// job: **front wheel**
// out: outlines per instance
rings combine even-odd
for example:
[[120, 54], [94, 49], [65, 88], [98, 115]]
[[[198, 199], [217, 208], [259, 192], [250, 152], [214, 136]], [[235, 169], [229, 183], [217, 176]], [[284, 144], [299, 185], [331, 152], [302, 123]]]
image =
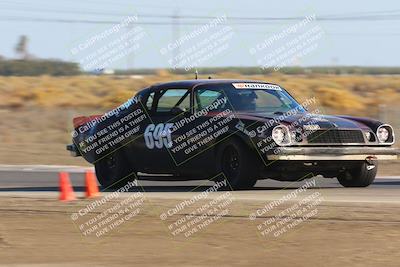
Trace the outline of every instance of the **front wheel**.
[[373, 183], [376, 176], [377, 172], [378, 165], [376, 161], [372, 163], [363, 162], [358, 164], [353, 168], [344, 172], [340, 173], [337, 178], [340, 184], [345, 187], [366, 187]]
[[224, 177], [227, 182], [226, 189], [238, 190], [243, 189], [248, 189], [252, 187], [256, 184], [258, 176], [258, 168], [257, 164], [258, 160], [255, 156], [245, 144], [241, 141], [237, 139], [231, 139], [219, 145], [217, 155], [217, 169], [224, 174]]

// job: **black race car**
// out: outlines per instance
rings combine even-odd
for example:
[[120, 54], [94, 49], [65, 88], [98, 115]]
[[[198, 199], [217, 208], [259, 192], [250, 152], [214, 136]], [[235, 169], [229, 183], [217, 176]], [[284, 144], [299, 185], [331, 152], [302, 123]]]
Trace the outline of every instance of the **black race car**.
[[284, 181], [295, 181], [319, 175], [329, 178], [337, 177], [340, 183], [346, 187], [365, 187], [372, 183], [377, 173], [377, 160], [393, 160], [398, 158], [399, 151], [391, 147], [396, 140], [392, 126], [372, 119], [346, 116], [332, 116], [322, 115], [315, 111], [308, 110], [315, 99], [312, 98], [300, 104], [284, 89], [278, 85], [259, 81], [235, 80], [215, 80], [210, 79], [180, 81], [157, 84], [143, 90], [120, 106], [105, 114], [74, 119], [73, 144], [66, 146], [75, 156], [81, 156], [94, 165], [99, 182], [103, 187], [118, 187], [135, 178], [137, 173], [164, 174], [156, 179], [177, 180], [206, 179], [225, 180], [231, 189], [251, 188], [258, 179], [269, 178]]

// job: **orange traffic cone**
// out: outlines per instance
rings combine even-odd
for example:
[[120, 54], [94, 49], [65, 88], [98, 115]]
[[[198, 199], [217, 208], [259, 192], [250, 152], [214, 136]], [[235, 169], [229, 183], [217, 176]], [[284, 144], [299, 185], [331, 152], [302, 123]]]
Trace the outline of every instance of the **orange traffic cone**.
[[86, 193], [86, 197], [90, 198], [92, 197], [96, 197], [100, 195], [99, 192], [99, 190], [95, 176], [93, 171], [87, 170], [85, 174]]
[[59, 173], [60, 191], [60, 195], [59, 200], [64, 201], [69, 201], [74, 200], [76, 199], [75, 194], [72, 187], [70, 182], [69, 175], [67, 172], [61, 172]]

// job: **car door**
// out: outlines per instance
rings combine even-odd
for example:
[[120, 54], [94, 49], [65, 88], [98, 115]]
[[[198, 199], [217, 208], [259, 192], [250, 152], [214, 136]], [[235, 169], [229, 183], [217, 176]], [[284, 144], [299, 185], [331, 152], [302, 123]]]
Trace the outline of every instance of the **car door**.
[[[170, 149], [172, 146], [173, 140], [183, 133], [180, 130], [172, 131], [175, 123], [185, 117], [191, 115], [191, 93], [189, 88], [164, 88], [166, 89], [161, 89], [154, 93], [152, 100], [151, 108], [149, 112], [151, 121], [145, 128], [143, 137], [145, 153], [143, 153], [142, 161], [147, 172], [152, 173], [175, 173], [178, 166], [179, 165]], [[149, 103], [145, 104], [149, 107]]]
[[[208, 109], [211, 107], [227, 95], [217, 86], [212, 87], [208, 85], [203, 85], [197, 87], [193, 92], [194, 105], [193, 109], [195, 113], [205, 114], [201, 111], [208, 110], [208, 113], [205, 115], [197, 116], [197, 125], [204, 125], [205, 122], [210, 122], [206, 124], [208, 128], [212, 128], [213, 131], [208, 131], [208, 134], [203, 137], [200, 141], [209, 138], [214, 133], [215, 129], [219, 129], [217, 122], [213, 120], [210, 121], [210, 118], [216, 114], [230, 107], [229, 106], [228, 103], [222, 105], [218, 105], [211, 109]], [[198, 158], [200, 155], [205, 158], [212, 159], [213, 155], [208, 154], [204, 152], [211, 152], [211, 149], [208, 149], [215, 145], [215, 139], [211, 137], [210, 141], [206, 142], [197, 152]], [[204, 127], [203, 130], [207, 130]]]
[[214, 131], [218, 131], [218, 122], [221, 121], [213, 116], [224, 110], [224, 106], [216, 105], [225, 95], [219, 88], [211, 89], [206, 85], [201, 85], [192, 90], [192, 113], [176, 119], [176, 127], [174, 127], [173, 144], [175, 145], [170, 150], [174, 156], [175, 161], [179, 164], [181, 172], [187, 173], [199, 177], [203, 177], [209, 173], [213, 173], [213, 168], [215, 168], [215, 163], [214, 159], [215, 155], [213, 148], [216, 140]]

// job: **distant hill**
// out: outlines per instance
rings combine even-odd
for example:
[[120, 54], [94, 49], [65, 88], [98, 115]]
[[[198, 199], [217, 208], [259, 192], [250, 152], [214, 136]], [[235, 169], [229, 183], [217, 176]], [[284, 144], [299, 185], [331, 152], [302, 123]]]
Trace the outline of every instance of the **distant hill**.
[[60, 61], [58, 60], [0, 60], [0, 76], [37, 76], [41, 75], [60, 76], [66, 76], [77, 75], [81, 74], [78, 63]]
[[[379, 67], [343, 66], [324, 66], [302, 67], [288, 67], [282, 68], [277, 71], [270, 69], [264, 70], [257, 66], [255, 67], [206, 67], [197, 69], [200, 75], [212, 75], [224, 73], [235, 73], [243, 75], [263, 75], [277, 73], [291, 75], [329, 74], [342, 75], [400, 75], [400, 67]], [[0, 76], [38, 76], [42, 75], [57, 76], [71, 76], [84, 74], [93, 75], [108, 75], [103, 71], [97, 71], [83, 72], [80, 68], [78, 63], [72, 62], [67, 62], [59, 60], [8, 60], [0, 57]], [[138, 69], [118, 70], [109, 70], [109, 72], [118, 75], [157, 75], [162, 72], [171, 74], [182, 75], [194, 73], [195, 69], [188, 71], [183, 69], [179, 69], [139, 68]]]
[[[319, 74], [329, 74], [344, 75], [348, 74], [367, 75], [400, 75], [400, 67], [372, 67], [350, 66], [316, 66], [314, 67], [285, 67], [276, 72], [272, 69], [263, 70], [259, 67], [216, 67], [198, 68], [199, 75], [200, 74], [206, 75], [227, 72], [235, 72], [244, 75], [258, 75], [275, 73], [279, 73], [291, 75], [312, 74], [312, 73]], [[132, 69], [130, 70], [116, 70], [114, 74], [125, 75], [140, 74], [144, 75], [149, 74], [157, 74], [161, 69]], [[167, 70], [174, 74], [188, 74], [189, 72], [182, 69], [178, 69], [174, 70]], [[194, 69], [190, 72], [195, 73]]]

